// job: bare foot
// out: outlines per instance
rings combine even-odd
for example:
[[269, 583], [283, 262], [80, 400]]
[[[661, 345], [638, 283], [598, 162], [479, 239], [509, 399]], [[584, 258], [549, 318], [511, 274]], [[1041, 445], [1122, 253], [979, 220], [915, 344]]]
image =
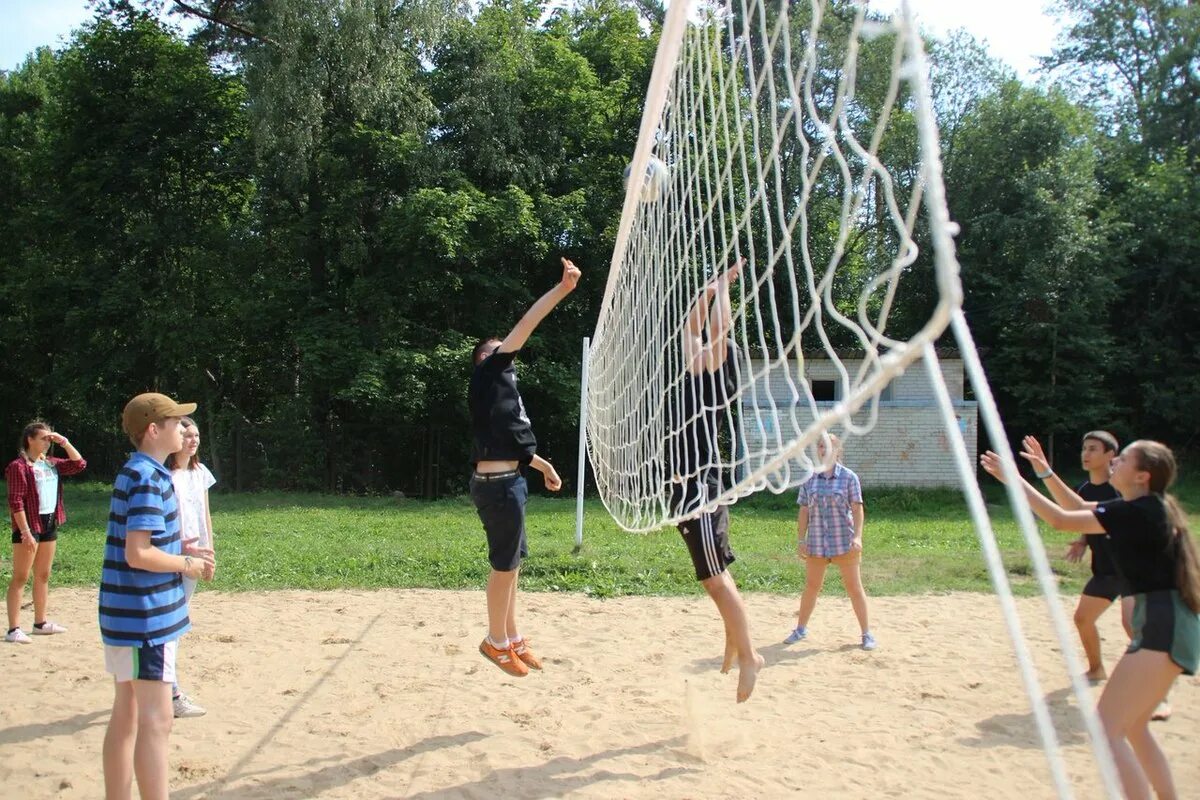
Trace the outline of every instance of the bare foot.
[[1151, 721], [1168, 721], [1171, 715], [1172, 710], [1169, 704], [1164, 700], [1158, 704], [1151, 716]]
[[720, 670], [722, 674], [726, 674], [730, 672], [738, 656], [738, 650], [732, 639], [726, 638], [723, 662]]
[[739, 677], [737, 691], [737, 702], [741, 703], [749, 699], [755, 687], [758, 672], [765, 666], [765, 659], [760, 655], [753, 652], [753, 659], [739, 659]]
[[1107, 673], [1103, 666], [1093, 669], [1089, 669], [1084, 675], [1084, 677], [1090, 684], [1095, 685], [1107, 679]]

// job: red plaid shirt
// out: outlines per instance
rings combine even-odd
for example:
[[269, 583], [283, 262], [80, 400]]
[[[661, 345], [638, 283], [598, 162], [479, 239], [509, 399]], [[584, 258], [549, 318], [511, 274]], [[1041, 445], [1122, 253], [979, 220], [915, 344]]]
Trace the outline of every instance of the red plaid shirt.
[[[41, 519], [37, 511], [39, 507], [39, 497], [32, 465], [23, 456], [15, 459], [6, 467], [5, 474], [7, 483], [8, 503], [10, 514], [25, 510], [30, 530], [38, 534], [42, 533]], [[77, 461], [49, 456], [46, 460], [56, 469], [61, 477], [77, 474], [83, 471], [87, 465], [86, 460], [81, 458]], [[58, 493], [55, 512], [56, 525], [60, 525], [67, 521], [62, 496], [62, 485], [61, 480], [58, 485]]]

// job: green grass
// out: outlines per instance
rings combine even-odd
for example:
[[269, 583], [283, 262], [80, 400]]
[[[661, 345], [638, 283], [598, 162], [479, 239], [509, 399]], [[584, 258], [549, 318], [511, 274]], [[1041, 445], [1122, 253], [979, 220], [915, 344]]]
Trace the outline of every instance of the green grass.
[[[253, 493], [212, 496], [218, 552], [217, 590], [376, 588], [382, 587], [481, 588], [487, 571], [484, 535], [469, 499], [462, 497], [433, 502], [405, 499], [288, 493]], [[699, 592], [685, 548], [673, 528], [641, 536], [620, 531], [597, 500], [586, 503], [583, 550], [574, 554], [574, 500], [536, 496], [529, 504], [527, 525], [531, 555], [523, 567], [522, 588], [535, 591], [580, 591], [596, 596], [693, 594]], [[954, 491], [869, 491], [864, 578], [870, 593], [879, 595], [953, 591], [990, 591], [990, 584], [975, 534], [960, 496]], [[732, 571], [745, 591], [799, 593], [804, 573], [795, 556], [794, 497], [766, 495], [745, 499], [732, 510], [732, 540], [738, 560]], [[95, 586], [100, 575], [109, 486], [67, 481], [65, 498], [70, 521], [61, 530], [53, 585]], [[998, 492], [989, 494], [999, 543], [1016, 592], [1029, 594], [1037, 591], [1019, 533]], [[1076, 591], [1086, 578], [1087, 568], [1061, 560], [1068, 535], [1042, 530], [1064, 591]], [[827, 591], [841, 592], [835, 570], [830, 570]]]

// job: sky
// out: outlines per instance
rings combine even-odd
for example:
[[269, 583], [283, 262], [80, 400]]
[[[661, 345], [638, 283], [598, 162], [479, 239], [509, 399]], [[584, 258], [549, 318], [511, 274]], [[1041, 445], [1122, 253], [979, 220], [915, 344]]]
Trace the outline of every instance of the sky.
[[[1044, 0], [912, 0], [912, 6], [922, 25], [930, 33], [939, 37], [956, 28], [964, 28], [978, 39], [986, 41], [992, 54], [1012, 66], [1023, 79], [1033, 80], [1037, 56], [1050, 54], [1058, 23], [1044, 11]], [[32, 50], [41, 45], [63, 46], [73, 29], [92, 16], [85, 0], [0, 0], [0, 69], [12, 69], [19, 65]], [[870, 8], [890, 13], [899, 6], [899, 0], [869, 0]]]

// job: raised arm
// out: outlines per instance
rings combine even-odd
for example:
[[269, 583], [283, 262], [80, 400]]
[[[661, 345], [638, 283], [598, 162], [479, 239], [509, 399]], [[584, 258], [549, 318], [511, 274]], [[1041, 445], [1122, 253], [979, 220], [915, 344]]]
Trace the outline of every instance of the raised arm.
[[563, 299], [574, 290], [582, 273], [569, 259], [562, 258], [563, 271], [561, 281], [547, 292], [532, 305], [512, 330], [504, 339], [498, 349], [502, 352], [515, 352], [520, 350], [540, 323], [555, 307]]
[[[738, 280], [744, 260], [743, 258], [713, 281], [705, 285], [693, 306], [688, 318], [684, 338], [684, 354], [689, 373], [714, 372], [724, 364], [728, 356], [728, 336], [732, 328], [732, 307], [729, 287]], [[705, 343], [704, 328], [707, 323], [708, 329]]]
[[1022, 443], [1022, 451], [1018, 454], [1031, 464], [1037, 476], [1047, 488], [1057, 504], [1067, 510], [1074, 510], [1095, 508], [1096, 504], [1085, 501], [1058, 476], [1050, 467], [1038, 440], [1032, 436], [1024, 436]]
[[689, 335], [697, 337], [702, 337], [704, 325], [708, 318], [712, 299], [716, 292], [717, 286], [715, 281], [705, 285], [694, 303], [691, 311], [688, 316], [686, 330]]
[[[1064, 509], [1046, 497], [1024, 479], [1019, 480], [1032, 510], [1038, 517], [1055, 529], [1089, 535], [1101, 535], [1106, 533], [1091, 509]], [[986, 471], [998, 480], [1005, 483], [1001, 458], [993, 451], [988, 451], [980, 457], [981, 464]]]

